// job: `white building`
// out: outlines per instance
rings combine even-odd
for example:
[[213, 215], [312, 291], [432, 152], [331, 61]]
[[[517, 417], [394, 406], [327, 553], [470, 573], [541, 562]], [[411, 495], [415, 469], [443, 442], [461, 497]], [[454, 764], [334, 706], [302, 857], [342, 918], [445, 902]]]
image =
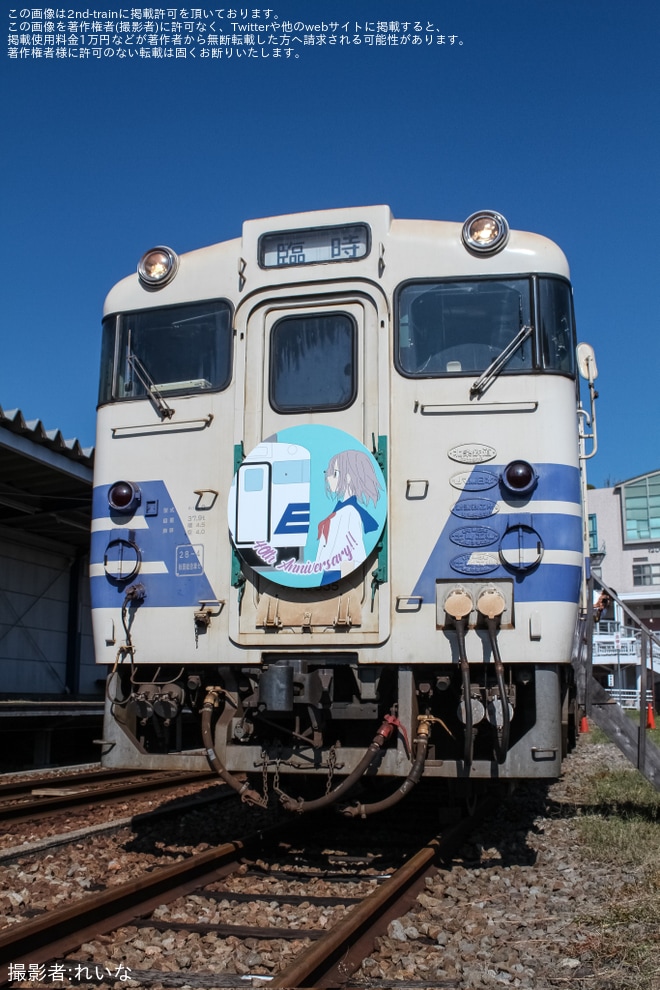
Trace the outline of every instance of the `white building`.
[[[620, 702], [634, 708], [639, 706], [640, 646], [641, 636], [635, 617], [660, 638], [660, 470], [620, 483], [611, 488], [593, 489], [588, 492], [590, 550], [594, 575], [615, 592], [623, 606], [615, 603], [605, 611], [595, 627], [593, 660], [596, 676]], [[647, 668], [653, 667], [657, 695], [660, 682], [660, 646], [650, 641]]]

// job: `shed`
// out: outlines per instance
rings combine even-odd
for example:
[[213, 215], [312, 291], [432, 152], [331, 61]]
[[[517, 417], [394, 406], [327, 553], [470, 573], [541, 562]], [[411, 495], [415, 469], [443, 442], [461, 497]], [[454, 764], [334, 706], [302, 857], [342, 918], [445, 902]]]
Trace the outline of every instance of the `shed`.
[[65, 440], [59, 430], [47, 430], [40, 420], [26, 421], [20, 410], [5, 411], [0, 409], [0, 699], [57, 699], [99, 696], [99, 674], [94, 666], [88, 586], [88, 571], [92, 485], [93, 448], [83, 449], [77, 440]]

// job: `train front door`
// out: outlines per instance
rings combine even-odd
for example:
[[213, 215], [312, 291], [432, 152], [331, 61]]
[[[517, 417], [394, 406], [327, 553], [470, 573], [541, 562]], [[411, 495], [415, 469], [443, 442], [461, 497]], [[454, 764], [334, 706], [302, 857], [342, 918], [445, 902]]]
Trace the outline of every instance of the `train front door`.
[[277, 643], [285, 646], [287, 637], [300, 644], [300, 636], [330, 635], [334, 645], [342, 632], [353, 642], [378, 642], [387, 634], [389, 609], [384, 601], [385, 529], [387, 514], [386, 458], [389, 410], [388, 393], [388, 318], [383, 302], [357, 290], [340, 294], [273, 298], [253, 306], [243, 325], [237, 313], [237, 332], [244, 341], [240, 366], [245, 377], [242, 435], [242, 461], [236, 472], [228, 520], [247, 586], [235, 628], [240, 642], [263, 642], [264, 634], [277, 633]]

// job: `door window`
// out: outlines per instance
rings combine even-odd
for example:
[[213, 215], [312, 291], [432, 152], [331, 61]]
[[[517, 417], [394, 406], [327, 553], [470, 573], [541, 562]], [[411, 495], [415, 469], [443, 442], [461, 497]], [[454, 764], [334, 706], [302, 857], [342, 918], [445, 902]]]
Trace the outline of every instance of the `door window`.
[[285, 317], [276, 323], [271, 333], [270, 379], [270, 403], [275, 411], [285, 413], [344, 409], [351, 405], [355, 398], [357, 389], [356, 362], [356, 326], [352, 317], [344, 313]]

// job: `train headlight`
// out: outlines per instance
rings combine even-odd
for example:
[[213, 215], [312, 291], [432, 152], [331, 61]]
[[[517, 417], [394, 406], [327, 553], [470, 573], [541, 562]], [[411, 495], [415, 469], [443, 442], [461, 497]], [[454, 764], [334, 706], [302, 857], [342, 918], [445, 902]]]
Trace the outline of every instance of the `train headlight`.
[[123, 481], [118, 481], [111, 486], [108, 492], [108, 503], [111, 510], [113, 511], [127, 514], [135, 511], [141, 500], [141, 494], [138, 486], [131, 482]]
[[164, 246], [157, 246], [144, 254], [138, 264], [138, 276], [143, 285], [148, 288], [159, 288], [165, 285], [173, 279], [178, 269], [178, 257], [172, 249]]
[[507, 221], [502, 215], [493, 211], [481, 211], [470, 216], [465, 222], [462, 229], [462, 240], [467, 249], [482, 255], [494, 253], [502, 249], [508, 240], [509, 228]]
[[507, 465], [502, 472], [501, 479], [502, 483], [507, 490], [517, 495], [525, 496], [531, 493], [537, 485], [538, 480], [538, 476], [533, 467], [527, 462], [523, 460], [514, 460]]

